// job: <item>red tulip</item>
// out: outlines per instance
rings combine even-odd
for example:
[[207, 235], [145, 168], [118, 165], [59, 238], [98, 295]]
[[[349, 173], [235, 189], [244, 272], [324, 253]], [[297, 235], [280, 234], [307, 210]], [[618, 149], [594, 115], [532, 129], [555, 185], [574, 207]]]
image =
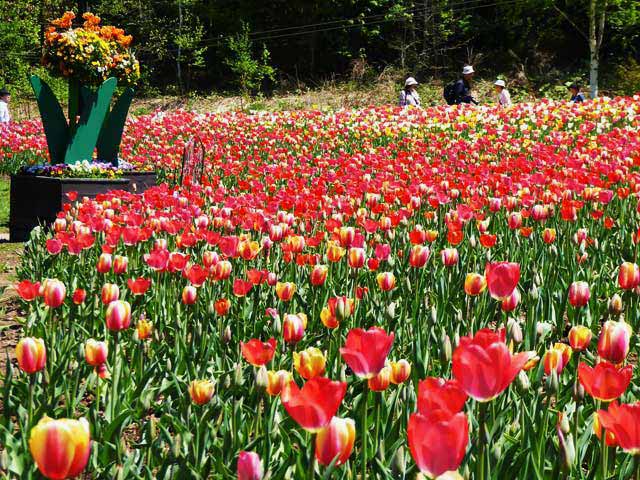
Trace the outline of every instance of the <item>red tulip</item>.
[[283, 387], [281, 394], [281, 400], [288, 414], [304, 429], [311, 432], [316, 432], [328, 425], [336, 413], [346, 392], [347, 384], [343, 382], [333, 381], [325, 377], [314, 377], [306, 382], [301, 390], [293, 380]]
[[320, 286], [324, 284], [326, 280], [328, 272], [328, 267], [324, 265], [315, 265], [312, 270], [310, 276], [310, 283], [314, 286]]
[[599, 363], [593, 368], [582, 362], [578, 365], [578, 378], [587, 393], [594, 398], [602, 401], [609, 402], [616, 399], [622, 395], [630, 384], [634, 368], [630, 365], [619, 369], [607, 362], [604, 361]]
[[484, 329], [477, 332], [474, 337], [461, 337], [459, 345], [453, 353], [453, 374], [460, 384], [461, 388], [471, 397], [482, 402], [492, 400], [505, 390], [516, 377], [530, 357], [526, 351], [512, 356], [501, 334], [495, 333], [488, 329]]
[[460, 412], [463, 408], [468, 396], [461, 388], [457, 380], [446, 380], [441, 378], [429, 377], [419, 382], [417, 404], [419, 413], [426, 414], [435, 410], [443, 410], [453, 414]]
[[79, 288], [74, 291], [72, 298], [74, 304], [79, 305], [83, 304], [86, 298], [87, 292], [83, 289]]
[[15, 286], [17, 292], [22, 299], [27, 301], [31, 301], [39, 296], [40, 286], [40, 282], [33, 283], [28, 280], [23, 280]]
[[457, 248], [446, 248], [441, 251], [441, 256], [442, 262], [445, 266], [450, 267], [457, 265], [459, 258], [459, 254]]
[[229, 311], [231, 304], [230, 300], [226, 299], [220, 299], [215, 301], [214, 306], [215, 310], [218, 315], [222, 316], [226, 315]]
[[392, 346], [394, 338], [394, 333], [388, 334], [381, 328], [377, 327], [373, 327], [368, 330], [357, 328], [350, 330], [347, 336], [345, 346], [339, 349], [341, 356], [355, 374], [364, 378], [371, 378], [377, 375], [384, 366], [389, 352]]
[[597, 414], [603, 427], [608, 431], [612, 432], [619, 446], [626, 452], [636, 455], [640, 454], [640, 428], [637, 427], [640, 425], [640, 402], [629, 404], [619, 404], [615, 401], [608, 406], [608, 411], [598, 410]]
[[307, 324], [307, 316], [303, 313], [296, 314], [285, 314], [283, 321], [283, 338], [286, 343], [298, 343], [303, 338]]
[[485, 277], [487, 281], [487, 286], [492, 297], [501, 300], [509, 298], [516, 288], [520, 278], [520, 264], [512, 262], [498, 262], [496, 263], [487, 263], [485, 270]]
[[410, 249], [409, 260], [409, 264], [414, 268], [420, 268], [424, 267], [429, 258], [430, 254], [429, 248], [421, 245], [415, 245]]
[[355, 424], [353, 420], [349, 418], [345, 418], [333, 417], [329, 425], [319, 431], [316, 437], [315, 455], [318, 461], [321, 465], [328, 466], [335, 460], [334, 466], [339, 466], [345, 463], [351, 454], [353, 449], [355, 438]]
[[501, 307], [502, 311], [506, 312], [510, 312], [516, 309], [519, 304], [521, 299], [521, 295], [518, 289], [516, 287], [508, 298], [502, 299], [501, 303]]
[[454, 415], [442, 410], [435, 410], [426, 414], [416, 413], [412, 414], [408, 422], [407, 433], [409, 446], [412, 456], [420, 471], [431, 477], [436, 477], [446, 472], [457, 470], [463, 460], [469, 439], [467, 416], [463, 413], [458, 413]]
[[246, 361], [252, 365], [258, 367], [269, 363], [273, 357], [275, 353], [277, 342], [273, 337], [266, 342], [263, 342], [258, 339], [250, 339], [247, 343], [241, 342], [241, 348], [242, 354]]
[[128, 279], [127, 284], [132, 294], [137, 295], [143, 295], [150, 288], [151, 284], [151, 280], [142, 278], [141, 276], [136, 279]]
[[577, 308], [586, 306], [590, 298], [590, 294], [589, 283], [581, 281], [571, 283], [569, 290], [568, 295], [569, 302], [572, 306]]
[[238, 480], [261, 480], [263, 476], [263, 468], [261, 460], [258, 454], [254, 452], [241, 451], [238, 458], [237, 471]]

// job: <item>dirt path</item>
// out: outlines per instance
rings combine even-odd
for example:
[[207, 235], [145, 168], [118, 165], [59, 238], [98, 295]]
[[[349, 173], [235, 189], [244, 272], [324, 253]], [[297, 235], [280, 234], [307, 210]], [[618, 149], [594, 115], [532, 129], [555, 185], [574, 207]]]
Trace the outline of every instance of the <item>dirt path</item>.
[[13, 286], [17, 282], [16, 269], [20, 261], [20, 256], [24, 245], [20, 243], [9, 243], [4, 239], [0, 239], [0, 357], [0, 372], [4, 373], [5, 369], [5, 364], [8, 353], [10, 359], [15, 358], [15, 346], [19, 338], [21, 328], [16, 319], [20, 314], [18, 298]]

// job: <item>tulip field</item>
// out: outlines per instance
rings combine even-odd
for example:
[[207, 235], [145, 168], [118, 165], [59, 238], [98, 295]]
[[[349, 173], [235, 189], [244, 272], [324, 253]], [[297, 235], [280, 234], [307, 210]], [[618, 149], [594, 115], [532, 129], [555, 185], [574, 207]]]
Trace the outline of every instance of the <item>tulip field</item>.
[[[1, 467], [8, 478], [263, 479], [640, 479], [640, 373], [636, 365], [639, 352], [640, 96], [572, 104], [543, 101], [503, 109], [491, 107], [369, 108], [360, 110], [201, 114], [183, 111], [155, 113], [129, 119], [121, 151], [123, 159], [141, 168], [155, 168], [164, 182], [140, 195], [116, 190], [89, 200], [72, 195], [50, 230], [36, 230], [25, 247], [16, 288], [22, 308], [20, 340], [2, 378]], [[1, 130], [0, 163], [27, 162], [46, 157], [46, 145], [39, 122], [23, 122]], [[178, 181], [184, 143], [197, 134], [206, 152], [203, 178]]]

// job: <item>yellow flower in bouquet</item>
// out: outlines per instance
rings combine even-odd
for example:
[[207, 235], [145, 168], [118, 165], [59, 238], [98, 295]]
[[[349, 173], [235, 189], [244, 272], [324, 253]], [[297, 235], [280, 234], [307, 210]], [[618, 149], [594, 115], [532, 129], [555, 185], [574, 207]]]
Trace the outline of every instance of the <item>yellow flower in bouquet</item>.
[[139, 63], [130, 48], [133, 36], [125, 34], [124, 30], [113, 26], [100, 26], [101, 18], [90, 13], [83, 14], [84, 23], [81, 27], [71, 28], [76, 15], [72, 12], [67, 12], [60, 18], [52, 21], [45, 33], [45, 40], [43, 50], [43, 64], [55, 75], [77, 79], [86, 84], [99, 84], [110, 77], [116, 77], [121, 85], [130, 85], [135, 83], [140, 77]]

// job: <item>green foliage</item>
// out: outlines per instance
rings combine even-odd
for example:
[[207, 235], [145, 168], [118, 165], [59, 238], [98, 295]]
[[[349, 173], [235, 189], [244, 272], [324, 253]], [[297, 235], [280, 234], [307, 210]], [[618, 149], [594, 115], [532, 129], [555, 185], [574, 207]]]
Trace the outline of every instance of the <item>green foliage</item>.
[[616, 73], [615, 83], [618, 87], [617, 93], [625, 95], [632, 95], [640, 93], [640, 64], [635, 58], [628, 58], [626, 62], [618, 66], [615, 73]]
[[253, 44], [249, 36], [249, 30], [247, 25], [244, 25], [241, 32], [234, 37], [230, 38], [228, 42], [228, 47], [231, 53], [229, 58], [225, 62], [236, 77], [239, 88], [245, 96], [251, 93], [255, 93], [261, 89], [262, 83], [266, 80], [274, 80], [275, 71], [269, 64], [269, 52], [264, 45], [259, 57], [254, 56], [254, 51]]

